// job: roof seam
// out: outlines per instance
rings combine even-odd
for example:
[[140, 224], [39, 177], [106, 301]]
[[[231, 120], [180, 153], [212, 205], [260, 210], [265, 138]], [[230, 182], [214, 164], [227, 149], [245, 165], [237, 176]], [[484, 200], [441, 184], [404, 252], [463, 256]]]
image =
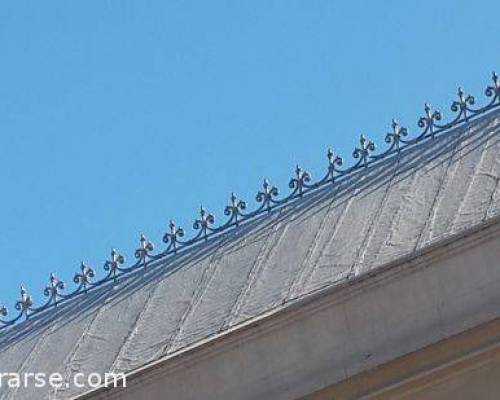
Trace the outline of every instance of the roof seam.
[[479, 171], [483, 163], [487, 153], [488, 145], [490, 143], [491, 137], [489, 137], [485, 146], [485, 148], [482, 152], [479, 162], [474, 166], [474, 170], [473, 174], [466, 191], [465, 194], [461, 200], [459, 207], [453, 221], [451, 225], [451, 232], [456, 232], [458, 220], [462, 212], [464, 206], [469, 195], [470, 191], [474, 184], [476, 180], [478, 175], [478, 171]]
[[[206, 285], [198, 285], [191, 301], [180, 319], [174, 334], [163, 347], [159, 355], [160, 357], [166, 354], [175, 348], [180, 339], [181, 335], [184, 331], [184, 326], [186, 322], [198, 305], [214, 278], [214, 276], [220, 262], [219, 256], [225, 243], [225, 240], [211, 256], [208, 264], [204, 269], [200, 282], [206, 281]], [[212, 273], [207, 278], [208, 272], [213, 269]]]
[[311, 281], [318, 264], [319, 260], [320, 260], [324, 253], [325, 248], [331, 244], [336, 237], [338, 233], [348, 211], [355, 197], [359, 190], [359, 188], [356, 188], [354, 194], [351, 196], [349, 198], [343, 209], [341, 214], [336, 222], [334, 230], [331, 237], [318, 249], [318, 253], [312, 265], [309, 269], [308, 273], [303, 283], [303, 285], [305, 288], [310, 281]]
[[127, 334], [119, 348], [114, 359], [109, 367], [109, 371], [114, 372], [117, 370], [117, 364], [122, 352], [129, 342], [137, 333], [137, 327], [139, 322], [143, 316], [147, 309], [149, 309], [149, 305], [151, 300], [158, 289], [159, 284], [160, 286], [161, 280], [155, 284], [153, 289], [149, 292], [146, 300], [141, 310], [137, 315], [135, 319], [134, 323], [130, 330]]
[[[448, 171], [458, 150], [459, 151], [462, 140], [457, 140], [457, 142], [453, 148], [453, 149], [446, 167], [441, 178], [440, 178], [437, 190], [437, 193], [433, 196], [433, 200], [426, 219], [424, 224], [418, 235], [414, 248], [414, 251], [420, 247], [422, 239], [424, 238], [424, 234], [429, 225], [429, 221], [434, 212], [440, 194], [444, 192], [444, 184], [448, 177]], [[470, 133], [470, 129], [467, 127], [467, 133]]]
[[335, 204], [335, 200], [336, 199], [332, 198], [328, 205], [326, 212], [320, 223], [319, 229], [317, 230], [311, 243], [307, 250], [305, 255], [298, 270], [293, 279], [290, 285], [286, 295], [283, 301], [288, 301], [298, 289], [297, 287], [303, 279], [306, 272], [306, 267], [307, 263], [313, 256], [318, 247], [320, 239], [323, 233], [327, 223], [327, 221], [333, 206]]
[[381, 216], [383, 211], [384, 205], [389, 195], [394, 179], [397, 174], [400, 164], [401, 159], [398, 154], [398, 158], [394, 167], [394, 171], [391, 176], [386, 189], [378, 207], [375, 214], [375, 217], [371, 219], [371, 222], [366, 234], [357, 253], [356, 259], [353, 263], [354, 273], [355, 276], [359, 275], [364, 258], [372, 237], [375, 227], [379, 220]]
[[[63, 365], [66, 366], [64, 373], [64, 382], [67, 382], [65, 378], [69, 378], [71, 365], [70, 364], [74, 359], [74, 355], [78, 352], [83, 340], [88, 333], [91, 329], [94, 323], [105, 306], [112, 292], [111, 291], [107, 293], [106, 297], [96, 312], [83, 331], [81, 335], [78, 339], [70, 352], [64, 360]], [[50, 391], [49, 398], [51, 393], [56, 397], [58, 388], [54, 386], [55, 387], [49, 388]]]
[[253, 286], [256, 281], [257, 277], [264, 267], [266, 262], [276, 248], [276, 246], [271, 247], [271, 242], [275, 243], [279, 243], [279, 242], [283, 236], [286, 229], [281, 229], [278, 237], [276, 240], [276, 236], [281, 227], [281, 222], [279, 219], [273, 227], [271, 231], [263, 240], [263, 244], [260, 251], [249, 272], [242, 291], [239, 294], [226, 318], [224, 320], [221, 326], [221, 329], [226, 329], [227, 327], [232, 325], [237, 318], [242, 307]]

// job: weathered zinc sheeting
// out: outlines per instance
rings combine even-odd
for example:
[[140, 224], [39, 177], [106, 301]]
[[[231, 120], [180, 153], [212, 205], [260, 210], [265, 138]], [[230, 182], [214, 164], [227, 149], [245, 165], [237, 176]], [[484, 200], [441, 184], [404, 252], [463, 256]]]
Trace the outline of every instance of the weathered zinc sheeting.
[[[42, 316], [38, 316], [0, 335], [0, 372], [60, 372], [68, 379], [76, 372], [130, 371], [160, 357], [176, 351], [319, 288], [333, 284], [353, 274], [367, 271], [483, 221], [500, 213], [500, 113], [495, 113], [436, 138], [422, 143], [396, 157], [384, 161], [354, 174], [348, 179], [310, 194], [304, 198], [159, 264], [117, 282], [114, 287], [102, 287], [79, 297]], [[40, 399], [40, 391], [32, 388], [16, 392], [2, 388], [0, 399]], [[74, 387], [58, 392], [58, 399], [79, 394]]]

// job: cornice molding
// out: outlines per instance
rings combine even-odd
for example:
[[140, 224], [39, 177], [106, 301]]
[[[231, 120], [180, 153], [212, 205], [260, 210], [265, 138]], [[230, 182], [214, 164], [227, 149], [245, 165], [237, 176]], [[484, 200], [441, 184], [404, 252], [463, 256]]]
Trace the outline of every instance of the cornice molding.
[[[292, 323], [309, 317], [333, 306], [344, 303], [364, 292], [416, 273], [441, 261], [500, 237], [500, 215], [471, 228], [450, 236], [411, 254], [376, 268], [371, 271], [323, 288], [298, 298], [291, 299], [282, 305], [274, 309], [235, 326], [219, 334], [207, 338], [128, 373], [126, 382], [141, 386], [186, 369], [218, 354], [243, 345], [247, 342], [285, 328]], [[101, 388], [86, 393], [76, 398], [81, 399], [118, 398], [125, 389], [119, 388], [113, 389]]]

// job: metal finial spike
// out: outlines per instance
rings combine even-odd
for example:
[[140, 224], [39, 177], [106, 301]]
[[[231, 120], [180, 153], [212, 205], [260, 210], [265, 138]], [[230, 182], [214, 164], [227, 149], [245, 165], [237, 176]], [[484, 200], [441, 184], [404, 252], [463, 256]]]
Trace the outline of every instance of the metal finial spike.
[[112, 247], [111, 254], [111, 261], [114, 262], [117, 266], [125, 263], [125, 257], [121, 254], [119, 253], [117, 249], [113, 248]]
[[22, 284], [20, 287], [20, 291], [21, 299], [27, 299], [25, 298], [29, 297], [28, 291], [26, 289]]
[[235, 193], [232, 191], [230, 198], [230, 205], [226, 206], [224, 210], [224, 215], [229, 216], [229, 219], [224, 226], [226, 226], [234, 222], [237, 226], [239, 217], [243, 217], [242, 211], [246, 209], [246, 203], [243, 201], [238, 199]]
[[424, 110], [426, 115], [422, 117], [418, 120], [418, 126], [424, 129], [420, 136], [416, 139], [419, 140], [426, 136], [428, 132], [434, 137], [434, 128], [436, 127], [435, 122], [440, 121], [442, 117], [441, 113], [437, 110], [433, 111], [431, 107], [428, 103], [425, 103]]
[[152, 251], [154, 246], [146, 237], [145, 235], [141, 233], [140, 238], [140, 244], [142, 248], [142, 249]]
[[193, 224], [193, 228], [200, 231], [197, 237], [202, 236], [207, 239], [208, 234], [212, 229], [209, 227], [215, 223], [215, 219], [214, 215], [210, 213], [202, 206], [200, 208], [200, 218], [195, 220]]
[[20, 290], [20, 299], [17, 301], [15, 306], [16, 310], [20, 311], [21, 315], [25, 315], [26, 318], [28, 318], [28, 315], [33, 305], [33, 301], [32, 298], [27, 291], [23, 285], [21, 285]]
[[172, 249], [174, 253], [177, 251], [177, 247], [179, 243], [178, 239], [184, 236], [184, 232], [183, 228], [179, 227], [176, 226], [175, 222], [171, 219], [169, 223], [169, 226], [170, 232], [165, 233], [163, 237], [163, 242], [165, 243], [169, 243], [169, 247], [167, 248], [167, 252], [171, 251]]
[[329, 148], [327, 152], [328, 166], [328, 170], [327, 174], [323, 179], [321, 182], [327, 180], [331, 181], [333, 184], [336, 176], [341, 173], [341, 172], [336, 169], [336, 166], [342, 166], [343, 162], [342, 158], [335, 153], [334, 149], [330, 148]]
[[489, 104], [484, 108], [489, 107], [497, 103], [497, 106], [500, 102], [500, 80], [496, 73], [493, 70], [492, 74], [493, 86], [488, 86], [485, 91], [486, 96], [491, 97], [493, 97]]
[[392, 132], [387, 133], [385, 138], [385, 142], [392, 145], [388, 152], [390, 152], [394, 147], [399, 153], [400, 149], [400, 145], [402, 137], [406, 136], [408, 133], [407, 129], [401, 126], [397, 120], [393, 118], [391, 124]]
[[492, 79], [494, 83], [496, 88], [499, 88], [500, 86], [500, 80], [498, 76], [495, 72], [493, 72]]
[[354, 158], [359, 159], [359, 160], [355, 167], [362, 165], [367, 168], [368, 164], [368, 158], [371, 152], [375, 151], [375, 144], [370, 140], [362, 133], [360, 136], [360, 147], [356, 148], [355, 149], [352, 154]]
[[137, 265], [141, 264], [144, 266], [146, 266], [147, 259], [151, 258], [152, 256], [150, 253], [154, 250], [154, 246], [152, 242], [148, 240], [144, 234], [140, 234], [140, 248], [136, 249], [134, 254], [136, 259], [138, 259], [138, 261]]
[[329, 148], [327, 153], [327, 157], [329, 162], [329, 166], [332, 166], [336, 164], [336, 165], [341, 166], [343, 162], [342, 158], [335, 153], [334, 149]]
[[263, 186], [263, 190], [258, 192], [256, 196], [256, 201], [263, 204], [259, 208], [259, 210], [266, 208], [270, 212], [272, 204], [277, 202], [272, 198], [278, 196], [279, 192], [277, 188], [271, 185], [267, 179], [264, 179]]
[[118, 252], [115, 248], [112, 248], [111, 251], [110, 259], [105, 262], [104, 266], [104, 270], [109, 271], [109, 275], [108, 276], [113, 278], [113, 280], [116, 280], [117, 274], [120, 270], [120, 265], [122, 265], [125, 261], [125, 257]]
[[308, 171], [303, 170], [297, 163], [295, 171], [296, 176], [289, 181], [289, 187], [295, 191], [291, 195], [298, 193], [302, 197], [305, 188], [309, 186], [306, 185], [311, 181], [311, 176]]
[[49, 298], [47, 305], [52, 303], [57, 304], [57, 301], [60, 296], [59, 290], [60, 291], [64, 290], [65, 286], [64, 282], [58, 280], [54, 273], [51, 273], [50, 276], [49, 280], [49, 284], [44, 290], [44, 295]]
[[[87, 289], [87, 285], [91, 284], [91, 280], [95, 277], [95, 273], [94, 269], [88, 266], [82, 261], [80, 265], [80, 273], [76, 273], [73, 279], [74, 283], [78, 284], [79, 286], [77, 290], [83, 289], [85, 292]], [[107, 269], [105, 264], [104, 268]]]
[[451, 106], [451, 110], [454, 112], [459, 112], [455, 119], [452, 123], [457, 121], [463, 117], [466, 120], [468, 120], [468, 112], [474, 112], [468, 107], [474, 104], [475, 100], [473, 96], [469, 95], [465, 95], [465, 93], [461, 87], [459, 87], [457, 93], [458, 100], [454, 101]]

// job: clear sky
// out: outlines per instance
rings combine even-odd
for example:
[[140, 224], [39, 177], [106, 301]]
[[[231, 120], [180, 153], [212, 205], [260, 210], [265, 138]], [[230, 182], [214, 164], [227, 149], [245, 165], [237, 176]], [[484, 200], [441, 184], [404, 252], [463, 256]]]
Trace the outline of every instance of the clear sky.
[[0, 184], [1, 263], [0, 302], [13, 309], [20, 283], [24, 283], [39, 304], [43, 299], [42, 291], [52, 270], [68, 283], [83, 259], [100, 271], [113, 245], [132, 258], [142, 231], [162, 250], [161, 237], [172, 217], [189, 232], [201, 202], [221, 220], [231, 190], [252, 205], [264, 176], [286, 192], [288, 181], [297, 162], [317, 177], [325, 172], [327, 147], [334, 146], [347, 162], [362, 131], [381, 146], [394, 116], [415, 133], [417, 120], [427, 100], [447, 116], [459, 84], [481, 101], [492, 70], [500, 68], [500, 1], [208, 1], [84, 1], [13, 1], [0, 4]]

